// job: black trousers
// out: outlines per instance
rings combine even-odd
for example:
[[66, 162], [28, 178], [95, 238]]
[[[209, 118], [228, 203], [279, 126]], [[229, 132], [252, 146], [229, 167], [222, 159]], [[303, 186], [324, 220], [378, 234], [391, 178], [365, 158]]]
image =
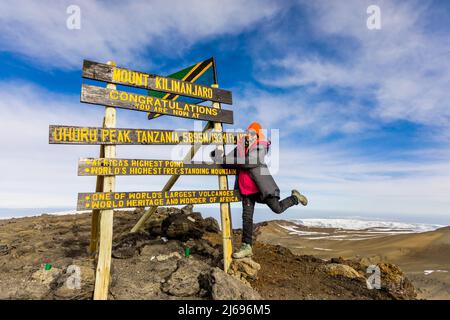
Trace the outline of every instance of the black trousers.
[[261, 193], [255, 193], [257, 194], [246, 195], [242, 195], [242, 202], [243, 208], [242, 221], [243, 225], [242, 242], [248, 244], [252, 245], [253, 239], [253, 218], [255, 202], [267, 204], [272, 211], [278, 214], [283, 212], [290, 207], [298, 204], [297, 198], [293, 196], [290, 196], [280, 201], [279, 197], [270, 196], [263, 200], [261, 198]]

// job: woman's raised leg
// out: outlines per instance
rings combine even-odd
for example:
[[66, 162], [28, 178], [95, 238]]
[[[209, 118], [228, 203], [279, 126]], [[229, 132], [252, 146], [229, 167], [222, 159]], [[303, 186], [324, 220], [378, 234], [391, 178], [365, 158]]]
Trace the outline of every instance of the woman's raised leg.
[[268, 196], [264, 201], [270, 208], [275, 213], [279, 214], [283, 212], [290, 207], [298, 204], [298, 199], [294, 196], [290, 196], [280, 201], [280, 198], [272, 196]]

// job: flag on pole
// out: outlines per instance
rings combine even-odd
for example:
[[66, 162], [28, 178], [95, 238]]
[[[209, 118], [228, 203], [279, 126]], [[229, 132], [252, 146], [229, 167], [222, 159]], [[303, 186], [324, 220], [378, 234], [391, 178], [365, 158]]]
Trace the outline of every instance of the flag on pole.
[[[215, 61], [213, 57], [208, 59], [197, 63], [167, 76], [167, 77], [172, 78], [203, 85], [210, 86], [217, 83]], [[148, 95], [151, 96], [175, 101], [175, 100], [193, 104], [197, 104], [203, 102], [204, 100], [188, 97], [178, 95], [170, 93], [166, 93], [152, 90], [149, 90]], [[148, 116], [149, 120], [162, 116], [163, 115], [149, 111]]]

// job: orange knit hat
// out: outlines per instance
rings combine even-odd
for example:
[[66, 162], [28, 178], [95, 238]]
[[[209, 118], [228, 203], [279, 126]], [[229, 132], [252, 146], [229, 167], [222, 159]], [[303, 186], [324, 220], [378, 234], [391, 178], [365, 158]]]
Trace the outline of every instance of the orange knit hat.
[[265, 137], [262, 130], [264, 130], [263, 129], [260, 123], [256, 122], [253, 122], [248, 126], [247, 131], [252, 130], [256, 132], [258, 136], [258, 140], [265, 140]]

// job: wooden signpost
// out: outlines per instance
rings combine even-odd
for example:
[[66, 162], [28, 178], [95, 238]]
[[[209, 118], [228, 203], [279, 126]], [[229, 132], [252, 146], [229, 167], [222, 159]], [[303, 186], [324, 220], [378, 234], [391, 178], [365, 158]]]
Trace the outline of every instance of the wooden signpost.
[[[224, 270], [227, 271], [231, 261], [231, 220], [229, 203], [241, 201], [237, 191], [228, 189], [227, 175], [235, 175], [237, 170], [223, 168], [220, 164], [201, 162], [192, 162], [192, 158], [202, 145], [214, 145], [223, 152], [225, 144], [236, 144], [242, 137], [244, 133], [223, 132], [222, 123], [233, 124], [233, 111], [221, 109], [220, 103], [232, 104], [232, 96], [230, 91], [219, 89], [217, 85], [207, 86], [118, 67], [112, 61], [105, 64], [84, 60], [82, 78], [107, 82], [106, 88], [83, 84], [80, 102], [105, 106], [105, 114], [102, 127], [86, 127], [55, 125], [49, 125], [49, 144], [100, 145], [99, 158], [81, 158], [78, 164], [78, 176], [97, 176], [95, 193], [78, 193], [77, 210], [92, 210], [92, 221], [90, 251], [96, 253], [97, 263], [94, 293], [94, 300], [107, 300], [110, 276], [114, 208], [149, 207], [130, 232], [135, 232], [141, 229], [147, 220], [156, 210], [157, 206], [220, 203], [224, 256]], [[116, 128], [116, 108], [208, 121], [203, 131]], [[192, 145], [191, 149], [182, 161], [151, 159], [116, 159], [116, 145]], [[172, 175], [161, 191], [115, 192], [115, 179], [116, 175]], [[170, 190], [181, 175], [217, 175], [219, 179], [219, 190], [197, 190], [175, 191]], [[196, 98], [213, 102], [211, 106], [204, 106], [117, 90], [116, 84]]]
[[[230, 266], [232, 258], [232, 251], [231, 216], [231, 212], [229, 203], [222, 202], [220, 205], [221, 217], [223, 248], [224, 269], [226, 273]], [[228, 190], [228, 180], [227, 175], [219, 175], [218, 178], [219, 186], [220, 190]], [[214, 129], [220, 133], [223, 129], [222, 124], [218, 122], [214, 123]], [[223, 155], [225, 153], [224, 144], [217, 146], [218, 151], [221, 151]], [[214, 102], [212, 107], [220, 109], [220, 103]], [[212, 86], [216, 87], [219, 85], [214, 85]]]
[[220, 164], [198, 163], [193, 162], [187, 163], [180, 161], [149, 159], [122, 159], [89, 158], [85, 159], [80, 159], [78, 165], [78, 176], [123, 175], [236, 175], [236, 169], [223, 168]]
[[195, 144], [206, 145], [214, 144], [218, 145], [225, 144], [235, 144], [244, 133], [236, 133], [216, 131], [209, 131], [205, 132], [195, 131], [148, 129], [115, 128], [99, 127], [85, 127], [54, 125], [49, 125], [49, 144], [69, 144], [92, 145], [173, 145], [191, 145]]
[[80, 101], [86, 103], [115, 107], [137, 111], [147, 112], [151, 112], [178, 117], [188, 118], [200, 120], [215, 121], [231, 124], [233, 124], [233, 112], [229, 110], [224, 110], [206, 106], [182, 102], [163, 99], [124, 91], [114, 90], [83, 84], [82, 88]]
[[232, 104], [232, 95], [230, 91], [214, 88], [180, 80], [132, 70], [86, 60], [83, 63], [82, 77], [85, 78], [116, 84], [170, 93], [181, 95], [228, 104]]
[[240, 200], [239, 196], [236, 190], [198, 190], [194, 191], [154, 191], [132, 192], [115, 192], [93, 193], [78, 193], [77, 210], [96, 209], [112, 209], [155, 206], [175, 205], [202, 204], [212, 203], [235, 202]]
[[[92, 215], [91, 240], [90, 247], [95, 249], [99, 246], [98, 251], [96, 273], [94, 292], [94, 299], [99, 300], [103, 300], [107, 299], [110, 279], [111, 257], [113, 230], [113, 209], [105, 210], [93, 210]], [[96, 188], [97, 192], [115, 192], [115, 176], [97, 177]], [[111, 107], [106, 107], [103, 122], [103, 127], [109, 129], [116, 127], [116, 109]], [[116, 149], [115, 145], [102, 145], [100, 148], [100, 157], [109, 158], [115, 158], [116, 154]], [[115, 89], [116, 85], [108, 83], [106, 88]], [[115, 66], [114, 62], [110, 61], [107, 65]]]

